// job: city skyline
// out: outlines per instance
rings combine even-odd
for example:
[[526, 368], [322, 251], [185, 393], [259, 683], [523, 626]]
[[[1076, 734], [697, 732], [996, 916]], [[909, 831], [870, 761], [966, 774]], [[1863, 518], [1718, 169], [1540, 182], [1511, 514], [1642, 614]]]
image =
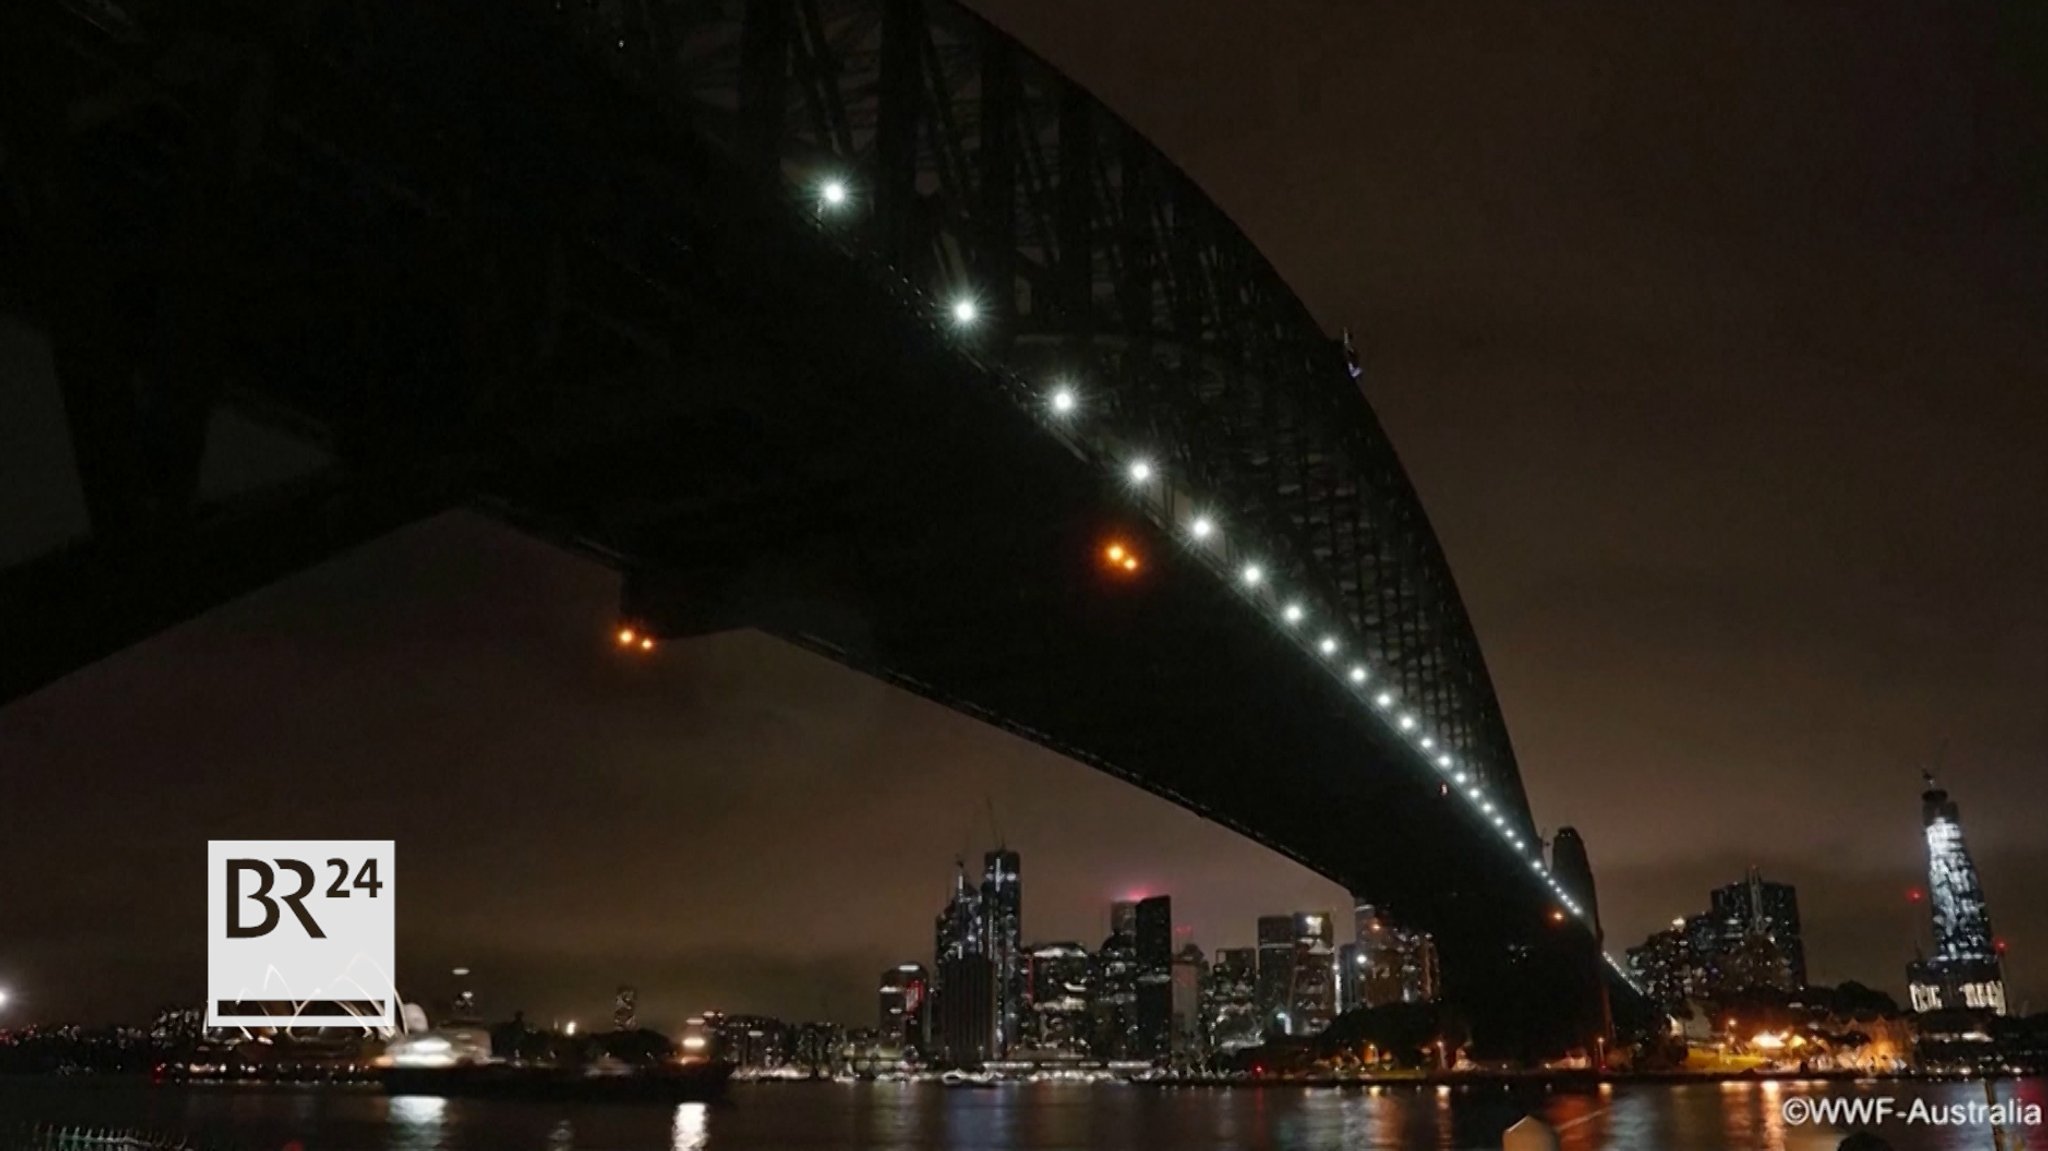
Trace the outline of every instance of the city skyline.
[[[1925, 924], [1918, 825], [1896, 798], [1949, 740], [1944, 778], [1970, 804], [1975, 865], [2010, 946], [2014, 1006], [2041, 1001], [2048, 866], [2042, 799], [2027, 784], [2047, 756], [2042, 492], [2042, 333], [2026, 316], [2042, 239], [2024, 226], [2025, 166], [1996, 163], [2034, 140], [1994, 97], [1944, 68], [1982, 29], [1933, 36], [1879, 19], [1847, 39], [1821, 14], [1772, 14], [1773, 50], [1706, 66], [1688, 55], [1698, 17], [1637, 11], [1596, 29], [1477, 10], [1419, 29], [1386, 12], [1244, 28], [1229, 12], [1010, 3], [983, 6], [1161, 141], [1270, 254], [1330, 331], [1357, 331], [1371, 398], [1438, 527], [1487, 652], [1539, 820], [1584, 831], [1610, 945], [1639, 937], [1751, 866], [1799, 886], [1814, 978], [1901, 987], [1900, 960]], [[600, 1002], [628, 978], [654, 1010], [665, 964], [723, 996], [801, 1014], [791, 988], [871, 998], [873, 973], [897, 955], [877, 940], [931, 911], [912, 874], [962, 853], [991, 784], [1012, 835], [1071, 889], [1181, 889], [1206, 921], [1343, 899], [1253, 898], [1248, 885], [1321, 891], [1321, 881], [1159, 800], [756, 636], [671, 645], [640, 669], [607, 662], [616, 591], [598, 571], [460, 516], [423, 526], [141, 646], [0, 713], [10, 810], [38, 816], [0, 855], [26, 940], [0, 956], [12, 1017], [131, 994], [138, 974], [165, 985], [140, 1010], [197, 984], [197, 870], [177, 866], [215, 828], [398, 829], [409, 892], [400, 944], [421, 967], [528, 965], [500, 994], [572, 981]], [[1280, 76], [1219, 66], [1251, 34], [1276, 58], [1324, 62]], [[10, 323], [0, 330], [0, 375], [37, 379], [36, 348]], [[1699, 68], [1748, 101], [1706, 102], [1655, 78]], [[360, 777], [361, 795], [284, 795], [279, 780]], [[1516, 71], [1488, 66], [1509, 36], [1534, 44]], [[1757, 132], [1756, 107], [1799, 109], [1791, 126]], [[1168, 81], [1193, 71], [1219, 79], [1194, 91]], [[1255, 878], [1235, 887], [1201, 854]], [[1683, 156], [1724, 157], [1705, 179]], [[771, 950], [802, 922], [803, 946]], [[164, 878], [139, 902], [135, 876]]]

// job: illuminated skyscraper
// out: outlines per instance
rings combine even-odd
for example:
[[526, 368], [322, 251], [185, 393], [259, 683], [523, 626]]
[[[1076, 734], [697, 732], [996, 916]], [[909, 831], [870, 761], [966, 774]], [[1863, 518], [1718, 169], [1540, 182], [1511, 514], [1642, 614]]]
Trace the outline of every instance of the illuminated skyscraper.
[[883, 1041], [895, 1044], [906, 1056], [915, 1057], [923, 1054], [927, 1045], [927, 996], [929, 985], [926, 970], [921, 964], [905, 963], [882, 973], [879, 982], [879, 1027]]
[[968, 886], [963, 863], [956, 861], [955, 883], [948, 902], [935, 921], [935, 970], [949, 960], [969, 955], [980, 955], [986, 953], [986, 924], [979, 892]]
[[1922, 1011], [1963, 1007], [2007, 1013], [2000, 957], [1980, 882], [1962, 833], [1958, 807], [1928, 774], [1923, 802], [1934, 954], [1909, 966], [1909, 988], [1914, 1009]]
[[1297, 912], [1293, 918], [1296, 945], [1290, 1013], [1290, 1035], [1314, 1035], [1320, 1033], [1336, 1015], [1336, 954], [1333, 916], [1326, 912]]
[[1038, 944], [1028, 948], [1025, 1040], [1029, 1046], [1048, 1053], [1079, 1056], [1089, 1054], [1093, 1047], [1093, 956], [1077, 942]]
[[1372, 904], [1360, 903], [1354, 907], [1356, 945], [1341, 974], [1352, 982], [1348, 1006], [1378, 1007], [1396, 1003], [1427, 1003], [1437, 1001], [1439, 977], [1434, 941], [1428, 934], [1402, 927], [1381, 914]]
[[981, 912], [986, 952], [994, 968], [996, 985], [995, 1055], [1004, 1055], [1021, 1040], [1025, 992], [1026, 963], [1021, 944], [1021, 862], [1018, 853], [1000, 848], [985, 855], [984, 877], [981, 887]]
[[1258, 953], [1256, 948], [1219, 949], [1204, 981], [1203, 1007], [1207, 1043], [1212, 1050], [1232, 1051], [1259, 1044], [1262, 1028], [1257, 999]]
[[[1713, 890], [1710, 897], [1711, 914], [1722, 924], [1723, 937], [1717, 951], [1730, 959], [1731, 970], [1741, 973], [1727, 977], [1744, 986], [1772, 986], [1788, 990], [1806, 986], [1806, 961], [1796, 891], [1792, 885], [1765, 881], [1753, 866], [1742, 881]], [[1759, 941], [1767, 941], [1768, 947], [1758, 947]]]

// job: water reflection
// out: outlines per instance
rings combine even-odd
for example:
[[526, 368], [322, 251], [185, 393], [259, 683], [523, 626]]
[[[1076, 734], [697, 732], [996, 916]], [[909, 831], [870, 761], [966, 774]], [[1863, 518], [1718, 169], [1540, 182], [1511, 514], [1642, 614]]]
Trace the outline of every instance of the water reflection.
[[709, 1142], [708, 1118], [709, 1108], [705, 1103], [685, 1103], [677, 1106], [672, 1125], [671, 1151], [704, 1151]]
[[[504, 1103], [383, 1095], [355, 1089], [291, 1090], [0, 1080], [0, 1131], [19, 1123], [176, 1130], [205, 1148], [304, 1146], [382, 1151], [757, 1151], [854, 1146], [873, 1151], [1055, 1151], [1237, 1150], [1292, 1151], [1498, 1148], [1505, 1128], [1532, 1113], [1554, 1126], [1566, 1151], [1717, 1151], [1728, 1147], [1774, 1151], [1832, 1151], [1848, 1132], [1824, 1124], [1788, 1125], [1781, 1106], [1790, 1099], [1893, 1096], [1902, 1112], [1917, 1098], [1932, 1106], [1987, 1102], [1982, 1083], [1752, 1081], [1723, 1084], [1625, 1084], [1604, 1088], [1402, 1085], [1304, 1090], [1298, 1085], [1251, 1089], [1028, 1085], [981, 1089], [898, 1084], [736, 1085], [729, 1102], [654, 1108], [609, 1105]], [[1894, 1122], [1877, 1131], [1897, 1151], [1981, 1151], [1992, 1144], [1989, 1128]], [[1998, 1084], [1997, 1098], [2048, 1102], [2048, 1084], [2028, 1081]], [[2030, 1146], [2048, 1146], [2048, 1131], [2008, 1131], [2008, 1147], [2022, 1134]]]

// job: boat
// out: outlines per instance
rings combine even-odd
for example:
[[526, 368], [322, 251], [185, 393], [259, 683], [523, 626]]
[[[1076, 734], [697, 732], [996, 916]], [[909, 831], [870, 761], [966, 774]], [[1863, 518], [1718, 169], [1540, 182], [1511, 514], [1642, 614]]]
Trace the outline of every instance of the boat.
[[389, 1067], [380, 1076], [384, 1091], [391, 1095], [421, 1095], [455, 1099], [471, 1098], [579, 1102], [639, 1102], [665, 1104], [716, 1099], [723, 1094], [736, 1066], [727, 1062], [697, 1061], [666, 1064], [617, 1072], [502, 1063], [473, 1063], [444, 1067]]

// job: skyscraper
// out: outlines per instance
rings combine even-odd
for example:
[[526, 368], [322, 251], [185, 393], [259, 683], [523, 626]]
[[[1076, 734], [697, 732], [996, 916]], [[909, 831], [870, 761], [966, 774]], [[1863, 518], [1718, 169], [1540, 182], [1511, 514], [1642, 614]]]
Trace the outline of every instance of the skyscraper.
[[1133, 1054], [1139, 1058], [1162, 1060], [1171, 1054], [1173, 1030], [1172, 936], [1173, 928], [1170, 897], [1162, 895], [1148, 898], [1138, 904], [1135, 915], [1136, 1008], [1137, 1012], [1137, 1049]]
[[974, 1067], [995, 1056], [996, 991], [993, 965], [986, 955], [968, 954], [945, 960], [940, 965], [933, 1040], [946, 1061], [958, 1067]]
[[1602, 933], [1599, 916], [1597, 893], [1590, 861], [1583, 838], [1572, 826], [1560, 827], [1553, 838], [1551, 850], [1553, 871], [1560, 884], [1584, 907], [1598, 939]]
[[1360, 903], [1354, 907], [1356, 942], [1354, 955], [1349, 961], [1357, 999], [1350, 1006], [1377, 1007], [1395, 1003], [1429, 1003], [1438, 999], [1438, 972], [1434, 941], [1428, 934], [1405, 928], [1384, 916], [1372, 904]]
[[1037, 944], [1028, 948], [1025, 1043], [1043, 1052], [1080, 1056], [1092, 1051], [1093, 956], [1077, 942]]
[[1257, 1003], [1260, 1029], [1282, 1034], [1288, 1033], [1296, 954], [1293, 916], [1287, 915], [1260, 916], [1257, 922]]
[[1255, 947], [1217, 950], [1204, 982], [1203, 1007], [1208, 1046], [1214, 1051], [1230, 1051], [1256, 1045], [1260, 1040], [1263, 1028], [1257, 1001], [1258, 951]]
[[[1138, 1046], [1137, 1001], [1137, 965], [1134, 935], [1115, 931], [1105, 940], [1096, 957], [1094, 981], [1095, 991], [1092, 1007], [1095, 1016], [1093, 1047], [1098, 1057], [1114, 1060], [1134, 1058]], [[1133, 904], [1131, 922], [1135, 928], [1135, 908]]]
[[1326, 912], [1298, 912], [1292, 917], [1295, 936], [1295, 958], [1288, 1033], [1296, 1035], [1316, 1035], [1326, 1028], [1336, 1013], [1336, 959], [1333, 916]]
[[878, 986], [879, 1027], [883, 1040], [896, 1045], [906, 1056], [920, 1056], [926, 1048], [927, 1003], [929, 984], [926, 970], [920, 963], [906, 963], [882, 972]]
[[1136, 932], [1136, 913], [1139, 900], [1118, 900], [1111, 903], [1110, 920], [1110, 934], [1131, 936], [1134, 940]]
[[1914, 1008], [1919, 1011], [1958, 1008], [1988, 1010], [2003, 1016], [2007, 1010], [1999, 951], [1974, 863], [1964, 841], [1957, 805], [1929, 774], [1922, 799], [1929, 881], [1929, 896], [1934, 952], [1908, 967], [1909, 988]]
[[995, 1054], [1003, 1055], [1020, 1042], [1025, 986], [1025, 963], [1021, 942], [1021, 862], [1018, 853], [999, 848], [986, 854], [981, 892], [981, 910], [986, 952], [995, 970], [996, 989]]
[[1796, 892], [1792, 885], [1765, 881], [1753, 866], [1742, 881], [1713, 890], [1710, 899], [1711, 914], [1722, 924], [1723, 938], [1717, 952], [1726, 958], [1724, 980], [1748, 986], [1770, 986], [1788, 990], [1806, 986], [1807, 970]]
[[947, 960], [986, 953], [986, 931], [980, 892], [968, 886], [963, 863], [956, 861], [955, 883], [947, 904], [935, 921], [934, 968], [944, 964]]

